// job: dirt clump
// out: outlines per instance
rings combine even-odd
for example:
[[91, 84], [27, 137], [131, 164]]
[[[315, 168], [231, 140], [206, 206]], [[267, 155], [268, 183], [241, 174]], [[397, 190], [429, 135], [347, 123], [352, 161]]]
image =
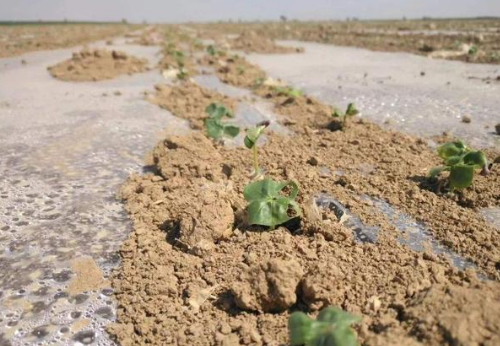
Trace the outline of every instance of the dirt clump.
[[296, 303], [298, 285], [303, 275], [303, 271], [299, 263], [295, 260], [272, 259], [264, 261], [243, 269], [240, 276], [233, 285], [231, 289], [235, 297], [235, 302], [238, 307], [244, 310], [267, 312], [274, 312], [283, 311], [289, 308]]
[[201, 129], [203, 126], [203, 121], [206, 117], [205, 109], [211, 102], [221, 103], [231, 110], [235, 110], [237, 102], [222, 94], [200, 87], [195, 82], [187, 81], [174, 86], [166, 85], [156, 85], [156, 94], [148, 100], [161, 107], [166, 109], [178, 117], [188, 120], [193, 129]]
[[58, 79], [66, 81], [75, 81], [79, 82], [88, 81], [97, 81], [115, 78], [120, 75], [132, 74], [145, 71], [147, 70], [147, 60], [134, 57], [120, 51], [110, 51], [102, 49], [90, 49], [86, 48], [78, 52], [73, 53], [72, 58], [50, 67], [48, 69], [51, 75]]
[[246, 53], [263, 53], [267, 54], [274, 53], [280, 54], [287, 53], [292, 53], [303, 52], [303, 49], [300, 48], [288, 47], [278, 45], [271, 39], [267, 35], [263, 35], [254, 31], [248, 30], [241, 33], [237, 38], [231, 39], [229, 43], [230, 47], [234, 50], [240, 50]]

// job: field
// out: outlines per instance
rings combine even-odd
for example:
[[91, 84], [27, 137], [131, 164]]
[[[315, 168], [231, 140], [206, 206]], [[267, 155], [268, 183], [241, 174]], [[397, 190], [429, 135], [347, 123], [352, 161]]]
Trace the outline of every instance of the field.
[[500, 23], [498, 19], [302, 22], [284, 19], [280, 22], [164, 25], [93, 24], [0, 25], [0, 147], [2, 151], [0, 195], [0, 245], [7, 250], [0, 257], [0, 344], [200, 345], [341, 345], [500, 345], [500, 118], [498, 114], [500, 77]]

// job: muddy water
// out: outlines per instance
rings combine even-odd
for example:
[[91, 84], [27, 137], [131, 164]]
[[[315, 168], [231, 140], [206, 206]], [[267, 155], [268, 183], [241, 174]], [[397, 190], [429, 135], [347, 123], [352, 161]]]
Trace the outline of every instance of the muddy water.
[[[144, 155], [157, 141], [160, 135], [155, 132], [165, 127], [178, 133], [187, 128], [185, 123], [143, 100], [142, 92], [162, 80], [161, 75], [156, 71], [94, 83], [69, 83], [56, 80], [49, 76], [45, 68], [71, 56], [71, 49], [27, 54], [16, 58], [0, 59], [0, 254], [0, 345], [65, 344], [111, 344], [103, 330], [103, 326], [115, 318], [115, 307], [111, 297], [112, 292], [106, 279], [118, 262], [117, 249], [127, 236], [131, 226], [121, 204], [114, 199], [117, 189], [131, 172], [141, 170]], [[113, 47], [147, 59], [153, 64], [157, 58], [158, 48], [123, 45], [123, 40], [114, 40], [119, 45]], [[21, 64], [21, 59], [27, 60], [27, 65]]]
[[[355, 102], [364, 117], [378, 123], [410, 133], [425, 136], [437, 135], [445, 131], [465, 139], [472, 147], [500, 147], [500, 137], [493, 133], [495, 124], [500, 123], [499, 103], [500, 81], [491, 80], [487, 84], [482, 78], [495, 78], [500, 75], [500, 65], [468, 64], [460, 62], [437, 60], [405, 53], [396, 53], [374, 52], [362, 49], [300, 42], [287, 42], [286, 44], [305, 47], [305, 54], [271, 55], [250, 55], [248, 60], [258, 64], [272, 76], [282, 78], [288, 82], [327, 103], [343, 108], [350, 102]], [[462, 116], [469, 116], [473, 121], [468, 124], [461, 122]]]

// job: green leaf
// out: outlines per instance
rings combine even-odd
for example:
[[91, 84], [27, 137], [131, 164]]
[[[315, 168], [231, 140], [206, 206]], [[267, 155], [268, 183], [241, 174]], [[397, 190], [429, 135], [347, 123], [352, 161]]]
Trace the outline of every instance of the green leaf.
[[233, 125], [227, 125], [221, 122], [220, 118], [215, 117], [213, 118], [209, 118], [205, 119], [205, 126], [207, 131], [207, 135], [211, 138], [218, 140], [224, 137], [228, 137], [235, 138], [239, 133], [239, 128]]
[[232, 125], [224, 125], [224, 132], [225, 136], [233, 138], [237, 136], [239, 136], [238, 135], [240, 131], [239, 127]]
[[[267, 178], [263, 180], [251, 183], [244, 188], [244, 197], [249, 203], [247, 207], [250, 225], [258, 225], [267, 226], [273, 228], [290, 220], [300, 215], [301, 213], [300, 209], [296, 202], [294, 201], [298, 194], [298, 185], [294, 182], [276, 182], [271, 179]], [[292, 189], [289, 196], [284, 196], [280, 194], [283, 189], [289, 185]], [[290, 217], [288, 213], [290, 207], [296, 214]]]
[[460, 155], [456, 156], [451, 156], [447, 158], [444, 159], [444, 162], [446, 166], [452, 166], [461, 163], [463, 159], [464, 155]]
[[360, 318], [345, 311], [337, 307], [327, 307], [322, 310], [318, 315], [317, 320], [319, 321], [333, 323], [341, 323], [345, 325], [350, 325], [359, 322]]
[[299, 312], [295, 312], [290, 316], [288, 324], [290, 339], [290, 345], [293, 346], [303, 345], [308, 346], [358, 346], [357, 337], [351, 325], [360, 321], [361, 319], [336, 307], [327, 307], [320, 312], [316, 320], [313, 320], [303, 313]]
[[233, 117], [233, 113], [227, 108], [224, 105], [216, 103], [212, 103], [206, 107], [205, 112], [212, 118], [216, 118], [220, 119], [223, 117]]
[[217, 51], [215, 47], [213, 45], [209, 45], [207, 48], [207, 53], [212, 56], [213, 56], [217, 55]]
[[467, 165], [472, 165], [476, 168], [481, 169], [488, 164], [487, 158], [486, 158], [485, 154], [481, 151], [469, 151], [463, 158], [463, 163]]
[[343, 112], [340, 110], [336, 108], [335, 108], [332, 113], [333, 118], [334, 117], [341, 118], [345, 116]]
[[358, 114], [359, 112], [354, 104], [355, 103], [349, 103], [347, 107], [345, 115], [346, 114], [348, 116], [353, 116]]
[[290, 346], [298, 346], [303, 345], [309, 342], [311, 338], [311, 327], [313, 320], [302, 312], [295, 312], [290, 315], [288, 322], [288, 326], [290, 339]]
[[474, 175], [474, 166], [462, 164], [459, 164], [451, 167], [450, 172], [449, 181], [451, 189], [461, 189], [469, 187], [472, 183]]
[[442, 145], [437, 148], [438, 155], [443, 159], [446, 159], [453, 156], [460, 156], [469, 151], [468, 147], [461, 141], [459, 140], [452, 142], [446, 143]]
[[267, 126], [268, 125], [260, 125], [255, 127], [251, 128], [246, 131], [246, 135], [244, 139], [244, 143], [245, 145], [248, 149], [252, 149], [255, 144], [262, 134]]
[[435, 178], [440, 175], [443, 171], [449, 171], [450, 169], [450, 167], [444, 166], [440, 166], [436, 167], [433, 167], [429, 172], [428, 177], [431, 178]]

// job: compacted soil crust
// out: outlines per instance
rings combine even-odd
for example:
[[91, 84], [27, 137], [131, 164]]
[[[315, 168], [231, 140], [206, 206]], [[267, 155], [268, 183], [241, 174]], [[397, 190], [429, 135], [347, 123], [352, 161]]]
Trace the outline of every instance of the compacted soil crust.
[[[425, 140], [384, 129], [360, 119], [353, 119], [343, 131], [331, 131], [331, 107], [307, 96], [289, 97], [271, 86], [259, 85], [253, 89], [255, 94], [270, 101], [293, 135], [283, 136], [269, 132], [260, 149], [260, 163], [268, 176], [280, 181], [294, 180], [301, 188], [297, 200], [302, 210], [302, 216], [272, 231], [247, 224], [243, 189], [251, 181], [252, 159], [249, 149], [215, 143], [204, 135], [202, 128], [205, 107], [212, 102], [222, 103], [234, 110], [238, 101], [205, 89], [191, 82], [158, 86], [152, 101], [191, 123], [193, 131], [185, 136], [170, 136], [157, 143], [148, 162], [150, 173], [132, 176], [119, 192], [134, 223], [134, 231], [121, 249], [122, 265], [112, 280], [119, 304], [117, 322], [108, 329], [121, 345], [288, 345], [287, 319], [291, 312], [299, 310], [315, 315], [322, 307], [336, 305], [363, 318], [355, 328], [363, 345], [500, 345], [500, 233], [482, 218], [477, 206], [499, 206], [499, 166], [493, 165], [490, 175], [477, 177], [472, 187], [457, 196], [438, 191], [424, 178], [430, 168], [441, 163]], [[425, 243], [423, 252], [412, 250], [405, 242], [412, 237], [413, 229], [400, 230], [394, 219], [380, 210], [380, 201], [384, 201], [429, 232], [434, 239], [475, 265], [476, 270], [458, 270], [447, 257], [434, 254]], [[333, 211], [314, 202], [324, 193], [333, 197], [359, 218], [361, 230], [371, 227], [378, 230], [377, 239], [363, 242], [356, 239], [353, 230], [337, 219]], [[250, 80], [232, 79], [238, 71], [230, 68], [228, 82], [237, 85], [250, 85]], [[499, 153], [489, 151], [487, 156], [494, 159]]]
[[147, 70], [147, 60], [134, 57], [119, 51], [110, 51], [102, 49], [90, 49], [86, 48], [79, 52], [75, 52], [71, 58], [56, 65], [49, 67], [48, 69], [52, 76], [58, 79], [66, 81], [96, 81], [110, 79], [114, 78], [120, 75], [137, 73]]

